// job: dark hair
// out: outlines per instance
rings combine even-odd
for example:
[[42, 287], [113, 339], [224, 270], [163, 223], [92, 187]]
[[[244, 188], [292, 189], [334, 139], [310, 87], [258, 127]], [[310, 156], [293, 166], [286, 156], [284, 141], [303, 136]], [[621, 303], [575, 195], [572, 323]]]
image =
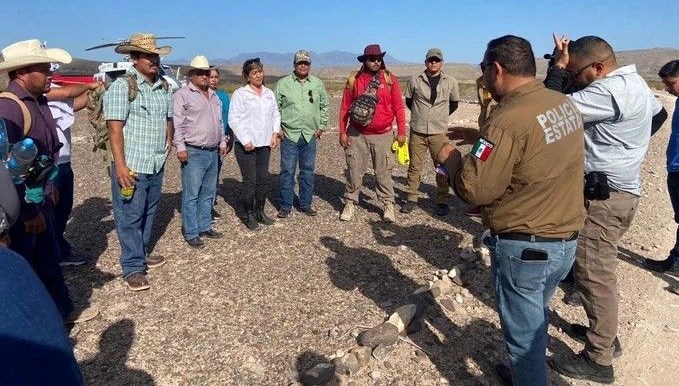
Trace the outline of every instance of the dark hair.
[[219, 76], [220, 74], [220, 72], [218, 68], [216, 67], [212, 67], [211, 66], [210, 71], [215, 71]]
[[245, 61], [242, 68], [243, 77], [247, 79], [248, 76], [251, 71], [255, 69], [262, 69], [263, 71], [263, 65], [260, 60], [260, 58], [253, 58]]
[[517, 36], [510, 35], [506, 35], [499, 38], [493, 39], [488, 43], [484, 58], [484, 61], [488, 63], [497, 62], [511, 75], [518, 76], [534, 77], [536, 74], [536, 66], [534, 53], [529, 42], [525, 39]]
[[679, 76], [679, 60], [673, 60], [669, 62], [662, 66], [658, 73], [659, 77], [662, 78], [675, 77]]
[[595, 36], [585, 36], [573, 41], [569, 45], [569, 55], [583, 61], [604, 61], [611, 57], [615, 60], [615, 55], [611, 46], [602, 38]]

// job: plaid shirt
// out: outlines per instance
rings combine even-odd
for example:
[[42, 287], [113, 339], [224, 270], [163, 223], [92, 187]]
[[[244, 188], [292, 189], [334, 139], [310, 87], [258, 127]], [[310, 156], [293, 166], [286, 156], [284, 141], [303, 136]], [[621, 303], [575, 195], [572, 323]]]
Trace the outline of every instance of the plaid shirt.
[[154, 174], [161, 170], [166, 159], [167, 127], [167, 120], [173, 117], [173, 101], [171, 91], [167, 91], [163, 88], [161, 78], [151, 85], [137, 72], [135, 68], [131, 67], [126, 74], [137, 77], [138, 94], [134, 101], [129, 102], [127, 81], [121, 77], [115, 80], [109, 87], [104, 96], [103, 102], [104, 116], [106, 120], [125, 121], [123, 128], [125, 161], [127, 167], [137, 173], [146, 174]]

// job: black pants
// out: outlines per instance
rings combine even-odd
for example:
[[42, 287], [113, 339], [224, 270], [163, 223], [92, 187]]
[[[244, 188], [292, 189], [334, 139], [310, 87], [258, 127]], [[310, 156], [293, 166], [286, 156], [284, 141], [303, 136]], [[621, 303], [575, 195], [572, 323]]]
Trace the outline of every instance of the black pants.
[[263, 210], [266, 198], [268, 194], [269, 164], [271, 150], [269, 146], [257, 147], [251, 151], [246, 151], [242, 144], [236, 142], [235, 147], [235, 154], [240, 170], [242, 176], [243, 184], [241, 191], [241, 202], [246, 213], [254, 211]]

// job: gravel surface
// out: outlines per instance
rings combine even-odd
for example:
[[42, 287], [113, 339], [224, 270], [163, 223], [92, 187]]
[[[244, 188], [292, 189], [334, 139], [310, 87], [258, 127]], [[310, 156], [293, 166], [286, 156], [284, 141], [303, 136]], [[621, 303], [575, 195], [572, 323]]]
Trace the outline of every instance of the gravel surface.
[[[286, 385], [299, 383], [300, 375], [319, 363], [327, 363], [355, 348], [358, 333], [381, 323], [418, 288], [434, 278], [436, 271], [464, 263], [461, 276], [463, 287], [425, 312], [421, 329], [402, 339], [387, 351], [349, 378], [356, 385], [498, 385], [493, 365], [507, 359], [494, 302], [487, 257], [475, 260], [462, 252], [471, 248], [483, 229], [477, 220], [463, 216], [464, 205], [453, 197], [449, 216], [436, 217], [431, 197], [435, 191], [433, 166], [423, 177], [420, 207], [407, 216], [397, 213], [397, 223], [383, 224], [373, 190], [375, 179], [367, 174], [360, 208], [352, 222], [338, 222], [344, 183], [345, 158], [338, 145], [336, 127], [322, 138], [318, 151], [314, 204], [320, 215], [312, 218], [294, 210], [290, 217], [252, 233], [236, 217], [240, 176], [233, 154], [227, 157], [220, 178], [219, 220], [214, 227], [227, 235], [220, 241], [206, 240], [207, 247], [199, 252], [189, 248], [180, 235], [181, 182], [176, 158], [168, 160], [160, 207], [155, 222], [154, 252], [166, 256], [168, 263], [149, 272], [151, 290], [138, 293], [130, 292], [120, 277], [119, 246], [111, 214], [110, 185], [100, 153], [91, 152], [91, 130], [80, 112], [74, 132], [74, 168], [76, 179], [76, 203], [67, 233], [77, 252], [91, 259], [89, 265], [65, 269], [72, 296], [79, 307], [97, 306], [102, 316], [70, 331], [70, 337], [88, 385]], [[655, 136], [643, 169], [644, 195], [635, 221], [622, 242], [619, 270], [621, 302], [620, 335], [625, 354], [615, 362], [617, 384], [660, 385], [673, 383], [679, 344], [679, 298], [665, 289], [677, 280], [645, 271], [638, 264], [643, 257], [664, 258], [674, 242], [675, 227], [665, 185], [664, 153], [669, 133], [669, 123]], [[552, 303], [551, 352], [578, 351], [583, 347], [561, 331], [567, 322], [587, 323], [583, 310], [562, 303], [563, 292], [558, 290]], [[272, 152], [269, 212], [275, 216], [279, 164], [278, 151]], [[463, 103], [451, 123], [473, 125], [478, 113], [478, 105]], [[406, 167], [398, 167], [394, 172], [397, 194], [403, 199]], [[553, 384], [588, 384], [571, 381], [552, 373]], [[674, 98], [658, 93], [671, 116]], [[336, 122], [339, 98], [333, 98], [332, 122]]]

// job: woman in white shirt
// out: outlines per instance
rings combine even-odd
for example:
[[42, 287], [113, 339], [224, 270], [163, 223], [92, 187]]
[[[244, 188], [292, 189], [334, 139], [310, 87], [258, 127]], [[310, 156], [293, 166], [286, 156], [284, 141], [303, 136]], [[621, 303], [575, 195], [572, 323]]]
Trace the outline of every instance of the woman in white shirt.
[[275, 222], [265, 214], [264, 208], [268, 191], [270, 149], [274, 149], [279, 145], [280, 117], [275, 97], [272, 91], [264, 85], [264, 75], [263, 66], [259, 58], [245, 60], [243, 67], [243, 75], [247, 83], [233, 93], [229, 107], [228, 122], [235, 136], [234, 152], [240, 169], [243, 181], [243, 186], [241, 190], [241, 199], [245, 214], [243, 220], [248, 229], [255, 230], [259, 227], [259, 223], [270, 225]]

